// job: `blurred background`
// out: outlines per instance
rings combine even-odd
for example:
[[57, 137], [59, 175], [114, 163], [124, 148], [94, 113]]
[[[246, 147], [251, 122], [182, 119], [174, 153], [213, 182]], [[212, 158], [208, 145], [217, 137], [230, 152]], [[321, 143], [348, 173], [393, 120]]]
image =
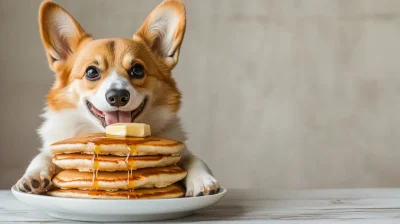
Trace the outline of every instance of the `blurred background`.
[[[220, 183], [229, 188], [327, 188], [368, 187], [400, 187], [400, 155], [400, 62], [400, 1], [389, 0], [186, 0], [187, 16], [187, 29], [180, 56], [180, 61], [173, 74], [183, 94], [183, 106], [181, 114], [189, 139], [187, 145], [210, 166]], [[0, 98], [1, 102], [0, 169], [0, 189], [10, 188], [20, 177], [40, 146], [36, 131], [42, 121], [39, 116], [44, 105], [44, 98], [54, 79], [54, 75], [50, 72], [39, 35], [38, 22], [38, 10], [41, 0], [0, 0]], [[130, 38], [153, 9], [162, 0], [55, 0], [74, 16], [86, 30], [96, 38], [123, 37]]]

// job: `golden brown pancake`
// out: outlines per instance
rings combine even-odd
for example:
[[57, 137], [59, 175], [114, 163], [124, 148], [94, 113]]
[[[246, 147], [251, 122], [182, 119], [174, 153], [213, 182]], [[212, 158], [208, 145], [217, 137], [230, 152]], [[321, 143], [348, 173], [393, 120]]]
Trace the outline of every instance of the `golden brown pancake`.
[[55, 197], [74, 198], [101, 199], [154, 199], [175, 198], [182, 197], [185, 193], [184, 188], [179, 184], [174, 184], [166, 187], [160, 188], [136, 189], [131, 191], [125, 190], [111, 191], [91, 190], [69, 189], [59, 189], [53, 190], [48, 192], [48, 195], [57, 196]]
[[180, 154], [184, 146], [184, 144], [180, 142], [172, 140], [155, 137], [149, 137], [143, 138], [131, 137], [111, 136], [104, 133], [95, 133], [92, 134], [74, 137], [54, 143], [50, 147], [50, 149], [53, 154], [76, 153], [107, 155], [113, 155], [124, 156], [129, 155], [133, 156], [140, 155], [176, 155]]
[[120, 189], [154, 188], [154, 187], [158, 188], [167, 186], [177, 182], [185, 178], [187, 172], [175, 164], [171, 166], [151, 168], [146, 168], [133, 171], [127, 171], [107, 172], [101, 171], [97, 172], [80, 172], [77, 170], [65, 170], [56, 175], [53, 179], [54, 186], [63, 189], [77, 188], [80, 189], [93, 189], [114, 191]]
[[180, 155], [172, 156], [161, 155], [147, 156], [131, 156], [127, 157], [104, 155], [97, 156], [93, 155], [83, 154], [58, 154], [60, 155], [55, 155], [52, 161], [59, 167], [63, 169], [77, 169], [80, 171], [86, 171], [86, 172], [95, 170], [104, 171], [121, 171], [134, 170], [143, 168], [156, 167], [160, 167], [172, 165], [176, 164], [180, 159]]

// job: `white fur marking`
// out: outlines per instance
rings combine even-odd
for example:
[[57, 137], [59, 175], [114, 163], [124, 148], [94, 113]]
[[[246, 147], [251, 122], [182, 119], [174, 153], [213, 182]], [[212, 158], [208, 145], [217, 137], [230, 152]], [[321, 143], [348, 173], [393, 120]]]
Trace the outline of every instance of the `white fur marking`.
[[130, 99], [127, 105], [126, 105], [117, 109], [124, 111], [130, 111], [136, 109], [144, 99], [145, 95], [142, 94], [135, 90], [125, 77], [118, 75], [114, 70], [102, 83], [99, 89], [94, 96], [89, 96], [88, 99], [96, 108], [102, 111], [114, 111], [118, 108], [110, 105], [107, 101], [105, 96], [108, 90], [115, 88], [116, 89], [124, 89], [129, 91], [130, 95]]

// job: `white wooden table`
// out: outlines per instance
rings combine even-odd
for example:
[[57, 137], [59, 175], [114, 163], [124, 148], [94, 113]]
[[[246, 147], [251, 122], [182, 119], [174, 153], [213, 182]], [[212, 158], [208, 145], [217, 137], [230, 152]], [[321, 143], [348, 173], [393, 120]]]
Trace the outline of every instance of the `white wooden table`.
[[[201, 223], [317, 223], [400, 223], [400, 189], [349, 189], [284, 191], [253, 189], [249, 190], [229, 189], [228, 193], [222, 201], [212, 207], [199, 211], [191, 216], [181, 219], [169, 221], [172, 223], [186, 223], [195, 221]], [[9, 223], [13, 222], [26, 223], [77, 223], [72, 221], [55, 219], [16, 200], [10, 191], [4, 190], [0, 192], [0, 223]]]

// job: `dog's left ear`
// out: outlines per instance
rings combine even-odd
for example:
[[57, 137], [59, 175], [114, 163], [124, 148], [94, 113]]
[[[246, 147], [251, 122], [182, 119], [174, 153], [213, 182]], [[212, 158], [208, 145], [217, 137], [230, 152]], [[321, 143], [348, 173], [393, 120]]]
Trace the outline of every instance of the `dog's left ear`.
[[50, 67], [53, 71], [57, 72], [60, 65], [64, 64], [67, 60], [78, 48], [84, 40], [92, 40], [91, 36], [85, 32], [78, 22], [62, 7], [51, 1], [45, 1], [40, 5], [39, 16], [39, 21], [41, 37], [48, 57]]
[[186, 16], [184, 4], [181, 0], [166, 0], [155, 8], [135, 35], [141, 36], [144, 40], [151, 48], [164, 62], [171, 70], [178, 62], [180, 47], [184, 37], [186, 22]]

